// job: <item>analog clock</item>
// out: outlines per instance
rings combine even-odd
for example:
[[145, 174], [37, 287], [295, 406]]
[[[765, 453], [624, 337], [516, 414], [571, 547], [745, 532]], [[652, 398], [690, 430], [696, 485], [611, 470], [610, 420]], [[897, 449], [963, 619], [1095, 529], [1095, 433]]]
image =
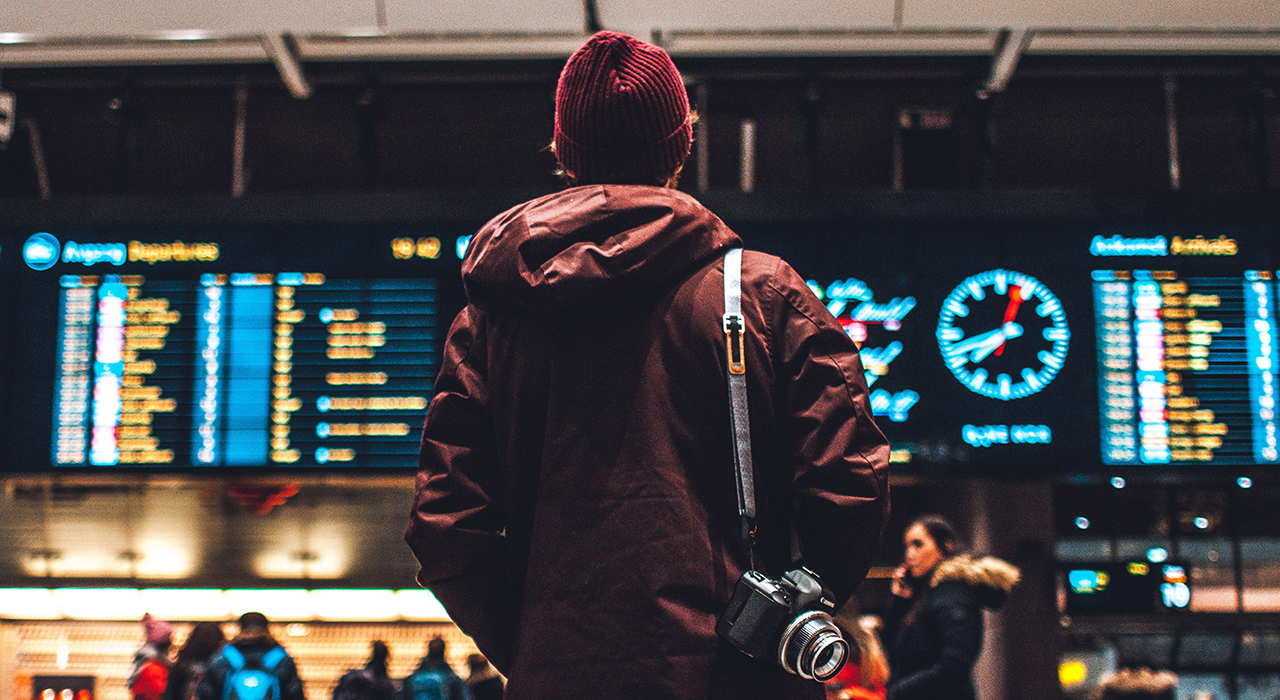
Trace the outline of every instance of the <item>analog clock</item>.
[[971, 391], [990, 398], [1008, 400], [1026, 397], [1039, 391], [1049, 384], [1064, 364], [1070, 337], [1066, 316], [1061, 302], [1048, 288], [1033, 277], [1012, 270], [997, 269], [980, 273], [963, 280], [943, 301], [936, 333], [943, 359], [954, 376]]

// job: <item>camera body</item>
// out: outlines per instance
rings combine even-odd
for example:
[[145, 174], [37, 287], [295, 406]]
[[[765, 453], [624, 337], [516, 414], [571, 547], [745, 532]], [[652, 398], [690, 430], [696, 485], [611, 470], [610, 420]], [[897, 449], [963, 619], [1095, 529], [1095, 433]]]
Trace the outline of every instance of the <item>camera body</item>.
[[829, 616], [835, 605], [824, 595], [825, 590], [817, 574], [803, 567], [786, 572], [779, 580], [772, 580], [755, 570], [746, 571], [736, 584], [734, 595], [716, 627], [717, 634], [752, 658], [772, 658], [788, 671], [806, 678], [823, 681], [835, 676], [848, 656], [849, 645]]

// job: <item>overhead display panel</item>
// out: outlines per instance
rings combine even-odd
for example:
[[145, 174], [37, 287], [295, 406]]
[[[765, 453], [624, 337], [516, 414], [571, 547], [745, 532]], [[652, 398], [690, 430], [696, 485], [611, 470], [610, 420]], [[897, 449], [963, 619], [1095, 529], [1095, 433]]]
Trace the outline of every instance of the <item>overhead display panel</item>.
[[[1153, 473], [1276, 464], [1278, 455], [1280, 264], [1274, 223], [1181, 225], [1021, 219], [755, 221], [727, 218], [748, 247], [787, 259], [859, 349], [873, 415], [890, 441], [895, 473], [1015, 476]], [[444, 334], [464, 302], [459, 261], [479, 220], [447, 224], [65, 228], [45, 226], [3, 232], [0, 280], [10, 332], [0, 342], [6, 419], [0, 429], [5, 471], [414, 469], [422, 420], [433, 393]]]
[[1273, 271], [1248, 270], [1238, 277], [1181, 277], [1173, 270], [1100, 270], [1093, 273], [1098, 336], [1099, 408], [1102, 430], [1102, 460], [1109, 464], [1166, 464], [1180, 462], [1262, 464], [1277, 463], [1275, 304], [1276, 285]]
[[1079, 473], [1126, 467], [1171, 468], [1192, 466], [1273, 464], [1277, 462], [1277, 375], [1275, 239], [1265, 226], [1199, 228], [1047, 223], [967, 222], [943, 224], [870, 224], [856, 227], [810, 226], [807, 236], [778, 236], [769, 241], [772, 251], [791, 261], [860, 349], [874, 415], [890, 440], [897, 473]]
[[[21, 368], [15, 379], [31, 402], [17, 415], [21, 433], [41, 436], [18, 449], [20, 464], [45, 464], [57, 468], [269, 468], [310, 467], [409, 468], [416, 465], [417, 437], [438, 369], [442, 336], [461, 302], [457, 259], [438, 232], [322, 231], [201, 231], [195, 243], [131, 232], [136, 238], [38, 232], [25, 239], [17, 294], [30, 312], [30, 336], [13, 351]], [[36, 443], [49, 446], [41, 461]]]

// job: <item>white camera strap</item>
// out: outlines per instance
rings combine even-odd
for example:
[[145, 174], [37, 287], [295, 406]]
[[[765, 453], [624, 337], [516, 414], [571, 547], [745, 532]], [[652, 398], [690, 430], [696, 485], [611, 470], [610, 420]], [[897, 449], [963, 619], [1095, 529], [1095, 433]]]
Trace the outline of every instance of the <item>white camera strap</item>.
[[[738, 489], [738, 507], [742, 522], [741, 537], [751, 556], [754, 568], [754, 546], [756, 539], [756, 508], [746, 381], [745, 348], [746, 327], [745, 318], [741, 311], [741, 268], [742, 248], [735, 248], [726, 253], [724, 265], [724, 312], [722, 323], [726, 338], [728, 381], [731, 408], [730, 421], [734, 444], [734, 458]], [[793, 565], [801, 565], [803, 554], [797, 529], [793, 522], [790, 534], [790, 547]]]
[[724, 312], [722, 321], [726, 342], [729, 393], [731, 405], [731, 428], [735, 445], [734, 459], [738, 485], [738, 508], [742, 521], [741, 537], [749, 551], [754, 547], [756, 530], [755, 523], [756, 509], [745, 369], [745, 319], [741, 312], [741, 268], [742, 248], [735, 248], [726, 253], [724, 265]]

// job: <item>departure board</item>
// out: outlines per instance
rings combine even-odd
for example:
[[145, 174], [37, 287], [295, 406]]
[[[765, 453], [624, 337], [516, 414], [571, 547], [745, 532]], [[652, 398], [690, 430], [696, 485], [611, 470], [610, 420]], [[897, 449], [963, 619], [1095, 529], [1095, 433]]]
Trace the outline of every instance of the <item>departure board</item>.
[[1182, 276], [1170, 270], [1100, 270], [1093, 273], [1098, 360], [1099, 404], [1103, 461], [1108, 464], [1159, 464], [1182, 463], [1264, 464], [1277, 462], [1277, 353], [1275, 341], [1276, 281], [1271, 271], [1246, 271], [1238, 277]]
[[410, 469], [416, 466], [420, 431], [439, 367], [443, 334], [463, 302], [453, 244], [457, 236], [407, 235], [403, 232], [332, 228], [265, 231], [198, 230], [200, 243], [183, 242], [160, 233], [128, 232], [134, 237], [41, 232], [28, 236], [22, 251], [25, 269], [7, 276], [18, 283], [9, 289], [27, 311], [23, 342], [10, 348], [17, 356], [10, 370], [27, 402], [16, 415], [10, 435], [40, 437], [20, 440], [7, 466], [43, 463], [55, 469]]
[[355, 462], [373, 467], [404, 466], [417, 447], [410, 434], [420, 426], [437, 366], [437, 300], [434, 280], [330, 280], [320, 273], [204, 274], [198, 282], [148, 282], [143, 275], [65, 275], [62, 280], [52, 459], [55, 465], [98, 466], [189, 463], [196, 466], [315, 465]]

